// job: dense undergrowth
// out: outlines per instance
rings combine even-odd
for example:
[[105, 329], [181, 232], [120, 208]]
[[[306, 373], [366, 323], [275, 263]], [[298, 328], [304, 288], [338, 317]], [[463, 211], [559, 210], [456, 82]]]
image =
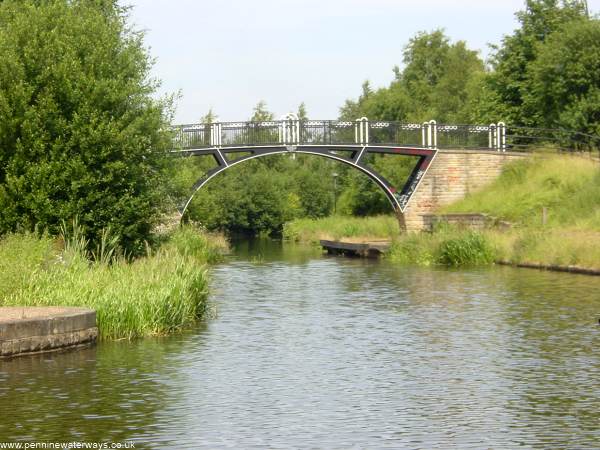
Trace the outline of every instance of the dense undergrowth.
[[[574, 156], [542, 155], [507, 165], [501, 176], [486, 188], [444, 208], [442, 212], [484, 212], [497, 219], [510, 222], [513, 226], [507, 230], [491, 227], [481, 231], [471, 231], [441, 224], [431, 233], [413, 233], [399, 235], [395, 217], [383, 216], [366, 218], [350, 217], [311, 220], [302, 218], [285, 225], [284, 236], [295, 241], [316, 243], [320, 239], [336, 239], [349, 238], [357, 240], [390, 239], [394, 242], [387, 258], [397, 263], [427, 265], [479, 265], [501, 260], [516, 263], [534, 263], [550, 265], [573, 265], [600, 269], [600, 166], [597, 161]], [[543, 209], [546, 209], [546, 220], [543, 224]]]
[[488, 265], [494, 262], [496, 255], [495, 249], [485, 234], [448, 226], [440, 226], [432, 233], [413, 233], [393, 239], [392, 246], [387, 258], [396, 263], [407, 264], [415, 264], [424, 266], [439, 265], [454, 266], [477, 265]]
[[0, 306], [80, 306], [95, 309], [101, 339], [117, 339], [166, 334], [186, 327], [202, 317], [205, 311], [208, 291], [207, 263], [216, 261], [222, 252], [225, 241], [208, 236], [188, 226], [173, 232], [157, 250], [148, 249], [145, 257], [130, 261], [118, 254], [110, 244], [110, 236], [103, 240], [104, 247], [99, 247], [93, 256], [87, 252], [84, 239], [76, 232], [58, 239], [30, 234], [13, 234], [5, 236], [0, 242]]

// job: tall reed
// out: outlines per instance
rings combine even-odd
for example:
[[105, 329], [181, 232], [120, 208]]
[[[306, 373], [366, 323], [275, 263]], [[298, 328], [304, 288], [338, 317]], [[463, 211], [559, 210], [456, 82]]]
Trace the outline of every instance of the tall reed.
[[0, 262], [4, 256], [11, 264], [0, 264], [0, 306], [83, 306], [96, 310], [101, 339], [115, 339], [166, 334], [189, 326], [204, 315], [208, 293], [208, 280], [207, 261], [216, 261], [223, 242], [213, 245], [210, 239], [190, 229], [176, 231], [171, 239], [145, 257], [130, 262], [119, 256], [115, 239], [107, 232], [97, 249], [88, 253], [86, 240], [76, 222], [63, 230], [62, 246], [50, 238], [31, 235], [10, 235], [0, 240]]

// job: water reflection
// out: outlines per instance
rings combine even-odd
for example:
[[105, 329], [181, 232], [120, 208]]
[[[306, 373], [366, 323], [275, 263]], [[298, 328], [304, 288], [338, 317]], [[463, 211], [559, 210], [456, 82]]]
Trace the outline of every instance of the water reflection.
[[136, 440], [141, 448], [263, 448], [267, 447], [374, 448], [592, 448], [600, 446], [600, 362], [595, 350], [600, 343], [598, 323], [600, 279], [505, 268], [459, 271], [399, 267], [367, 261], [321, 257], [318, 249], [255, 243], [237, 247], [235, 258], [215, 268], [213, 275], [213, 300], [219, 316], [188, 334], [162, 339], [112, 343], [77, 352], [16, 359], [0, 363], [0, 440], [22, 439]]
[[184, 349], [189, 336], [180, 335], [175, 339], [149, 339], [128, 343], [124, 342], [108, 343], [75, 351], [30, 356], [0, 361], [0, 442], [13, 440], [36, 441], [114, 441], [136, 440], [141, 434], [145, 439], [158, 430], [156, 414], [164, 408], [165, 403], [173, 400], [178, 391], [170, 388], [177, 383], [180, 369], [175, 356]]

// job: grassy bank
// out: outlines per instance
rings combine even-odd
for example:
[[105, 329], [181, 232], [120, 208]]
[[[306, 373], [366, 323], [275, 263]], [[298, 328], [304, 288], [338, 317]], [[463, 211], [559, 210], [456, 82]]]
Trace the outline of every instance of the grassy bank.
[[[336, 217], [314, 220], [297, 220], [286, 225], [284, 234], [287, 238], [302, 242], [316, 242], [320, 239], [364, 238], [393, 240], [393, 247], [387, 258], [398, 263], [426, 265], [444, 264], [449, 265], [485, 264], [498, 260], [520, 263], [600, 268], [600, 165], [595, 161], [577, 157], [555, 155], [538, 157], [509, 164], [498, 179], [485, 189], [445, 208], [442, 212], [483, 212], [498, 219], [511, 222], [513, 227], [507, 231], [492, 228], [477, 232], [441, 225], [431, 233], [399, 235], [395, 218], [382, 216], [370, 218]], [[546, 220], [543, 224], [543, 209], [546, 209]]]
[[[507, 166], [501, 175], [488, 187], [444, 208], [443, 212], [482, 212], [509, 221], [521, 228], [541, 229], [548, 230], [557, 229], [600, 232], [600, 164], [596, 161], [576, 156], [539, 156], [523, 161], [515, 162]], [[542, 227], [542, 209], [547, 208], [547, 223]]]
[[[516, 263], [535, 263], [549, 265], [573, 265], [592, 268], [600, 268], [600, 164], [596, 161], [574, 156], [542, 156], [508, 165], [499, 178], [487, 188], [445, 208], [444, 212], [484, 212], [513, 224], [512, 229], [504, 233], [493, 229], [485, 231], [486, 237], [495, 249], [496, 258]], [[544, 224], [543, 213], [546, 208], [546, 220]]]
[[395, 216], [382, 216], [367, 217], [333, 216], [317, 219], [313, 219], [305, 218], [292, 221], [285, 224], [283, 230], [283, 237], [288, 240], [301, 243], [305, 243], [318, 244], [320, 239], [336, 240], [344, 238], [349, 239], [365, 240], [374, 239], [387, 239], [398, 234], [398, 222]]
[[447, 265], [488, 264], [494, 261], [495, 251], [483, 234], [446, 226], [439, 226], [434, 233], [412, 233], [405, 235], [400, 235], [397, 219], [393, 216], [361, 217], [344, 217], [336, 216], [319, 219], [304, 219], [296, 220], [287, 224], [284, 229], [284, 238], [301, 243], [318, 244], [320, 239], [354, 241], [363, 241], [387, 239], [392, 241], [392, 246], [387, 258], [394, 262], [404, 264], [415, 264], [427, 266], [441, 264]]
[[0, 306], [85, 306], [96, 310], [101, 339], [116, 339], [165, 334], [187, 327], [202, 316], [205, 312], [208, 289], [207, 264], [216, 260], [224, 244], [222, 240], [210, 238], [190, 228], [175, 231], [156, 251], [149, 251], [147, 256], [131, 262], [114, 256], [91, 262], [77, 239], [59, 240], [27, 234], [6, 235], [0, 242]]

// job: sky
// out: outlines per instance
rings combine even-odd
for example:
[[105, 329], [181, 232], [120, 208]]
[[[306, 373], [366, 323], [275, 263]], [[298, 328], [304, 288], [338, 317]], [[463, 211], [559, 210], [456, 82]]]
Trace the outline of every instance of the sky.
[[[277, 118], [297, 109], [301, 102], [305, 103], [310, 119], [335, 119], [346, 99], [358, 97], [364, 80], [369, 80], [374, 88], [388, 85], [393, 78], [393, 66], [402, 64], [402, 49], [417, 32], [442, 28], [452, 41], [465, 40], [470, 49], [479, 50], [483, 59], [490, 55], [489, 44], [499, 44], [503, 36], [512, 32], [518, 25], [514, 14], [525, 5], [523, 0], [252, 0], [126, 0], [122, 3], [132, 6], [130, 20], [135, 29], [146, 31], [145, 44], [156, 61], [152, 75], [162, 82], [160, 94], [179, 93], [174, 123], [195, 123], [211, 109], [221, 121], [247, 120], [258, 102], [262, 100]], [[591, 13], [600, 12], [600, 0], [588, 0]]]

